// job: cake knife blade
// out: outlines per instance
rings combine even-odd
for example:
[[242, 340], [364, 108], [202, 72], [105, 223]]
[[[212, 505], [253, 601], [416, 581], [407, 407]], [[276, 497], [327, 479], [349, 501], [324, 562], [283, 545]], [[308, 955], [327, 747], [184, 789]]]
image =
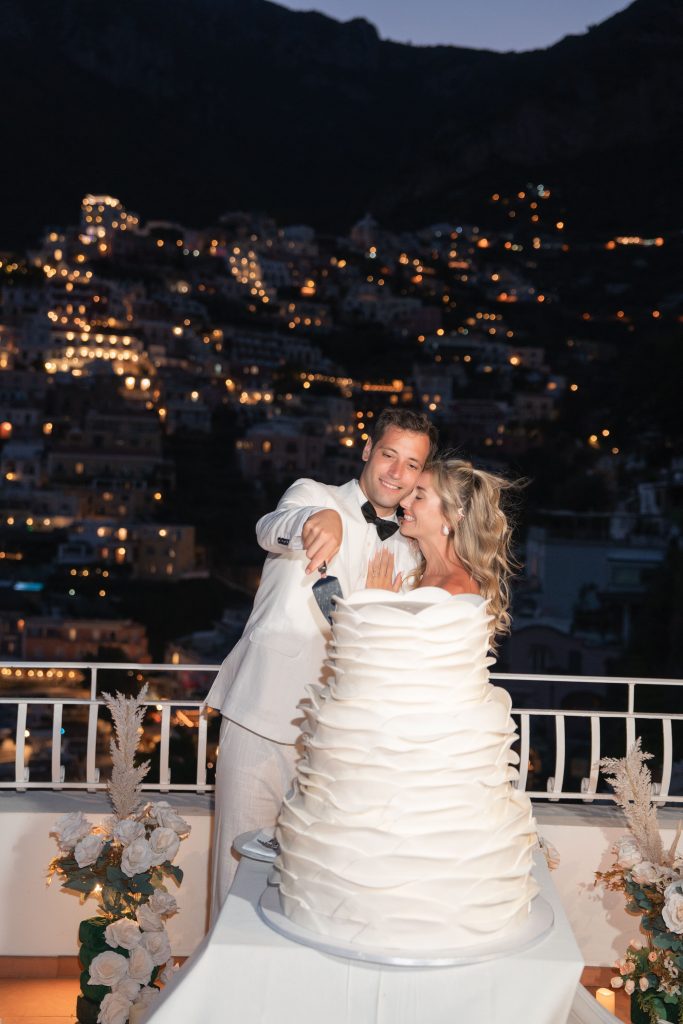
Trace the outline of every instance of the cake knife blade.
[[327, 575], [327, 566], [324, 561], [317, 569], [321, 574], [320, 578], [314, 583], [312, 589], [313, 595], [321, 611], [330, 624], [332, 624], [332, 613], [334, 610], [334, 598], [343, 598], [343, 595], [339, 581], [336, 577]]

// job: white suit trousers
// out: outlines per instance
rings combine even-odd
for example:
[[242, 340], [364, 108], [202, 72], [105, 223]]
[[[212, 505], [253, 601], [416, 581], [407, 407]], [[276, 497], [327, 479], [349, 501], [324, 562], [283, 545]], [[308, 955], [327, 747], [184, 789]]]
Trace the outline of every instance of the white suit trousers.
[[300, 753], [296, 745], [279, 743], [254, 733], [223, 717], [217, 757], [212, 864], [211, 923], [215, 922], [233, 881], [239, 858], [232, 850], [232, 842], [239, 834], [261, 828], [271, 828], [275, 826], [283, 798], [291, 786], [295, 771], [295, 763]]

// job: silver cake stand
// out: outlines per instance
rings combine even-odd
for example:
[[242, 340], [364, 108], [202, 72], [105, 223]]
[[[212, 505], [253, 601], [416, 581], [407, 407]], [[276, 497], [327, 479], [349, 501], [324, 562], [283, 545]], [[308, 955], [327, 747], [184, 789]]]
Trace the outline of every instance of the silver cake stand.
[[263, 921], [272, 929], [284, 937], [327, 954], [352, 960], [396, 967], [449, 967], [467, 965], [522, 952], [537, 944], [551, 931], [554, 921], [554, 915], [551, 905], [542, 896], [536, 896], [532, 902], [530, 912], [525, 922], [493, 940], [459, 949], [421, 951], [415, 954], [394, 949], [373, 949], [326, 937], [298, 925], [285, 916], [281, 908], [279, 886], [267, 885], [260, 898], [258, 912]]
[[232, 845], [234, 850], [240, 855], [253, 860], [272, 863], [277, 858], [277, 851], [273, 846], [273, 830], [258, 829], [241, 834], [235, 838]]

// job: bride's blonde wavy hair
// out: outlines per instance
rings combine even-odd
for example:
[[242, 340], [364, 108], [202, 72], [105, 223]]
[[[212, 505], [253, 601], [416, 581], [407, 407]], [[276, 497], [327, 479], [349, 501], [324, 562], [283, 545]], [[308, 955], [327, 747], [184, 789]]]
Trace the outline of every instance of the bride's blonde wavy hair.
[[489, 601], [488, 609], [494, 618], [491, 624], [491, 646], [495, 650], [497, 637], [510, 632], [511, 617], [509, 613], [510, 593], [509, 587], [511, 578], [520, 567], [511, 550], [512, 526], [500, 503], [503, 493], [524, 485], [525, 481], [511, 481], [489, 472], [475, 468], [469, 461], [447, 457], [434, 460], [425, 466], [425, 472], [430, 472], [432, 485], [441, 501], [443, 515], [449, 527], [454, 554], [478, 585], [481, 595]]

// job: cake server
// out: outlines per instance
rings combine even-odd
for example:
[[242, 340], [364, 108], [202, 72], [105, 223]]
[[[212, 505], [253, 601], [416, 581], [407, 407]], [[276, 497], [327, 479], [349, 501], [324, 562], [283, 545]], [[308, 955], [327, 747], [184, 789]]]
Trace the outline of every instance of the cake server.
[[339, 581], [336, 577], [327, 575], [327, 565], [324, 561], [318, 568], [318, 571], [321, 575], [319, 579], [314, 583], [312, 589], [313, 595], [321, 611], [330, 624], [332, 624], [332, 614], [334, 610], [334, 598], [343, 598], [343, 595]]

